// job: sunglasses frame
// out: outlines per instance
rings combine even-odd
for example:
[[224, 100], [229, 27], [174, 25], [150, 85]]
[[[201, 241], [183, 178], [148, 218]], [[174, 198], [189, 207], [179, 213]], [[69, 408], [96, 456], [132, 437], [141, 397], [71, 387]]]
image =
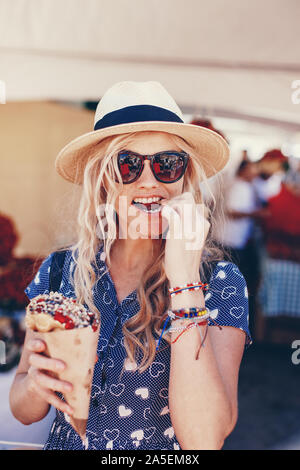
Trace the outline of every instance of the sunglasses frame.
[[[151, 170], [156, 180], [160, 182], [165, 184], [169, 184], [173, 183], [177, 181], [183, 177], [186, 170], [189, 159], [189, 155], [184, 151], [180, 152], [176, 151], [164, 151], [151, 155], [143, 155], [130, 151], [125, 150], [118, 152], [118, 156], [117, 161], [119, 170], [122, 175], [120, 164], [120, 158], [121, 154], [127, 153], [139, 158], [142, 160], [142, 163], [140, 171], [134, 179], [128, 182], [122, 181], [124, 185], [125, 184], [130, 184], [136, 181], [141, 175], [144, 169], [144, 161], [149, 159], [150, 163]], [[181, 175], [175, 179], [171, 181], [164, 181], [159, 178], [156, 174], [154, 170], [153, 163], [155, 158], [163, 154], [174, 155], [179, 156], [183, 158], [183, 170]]]

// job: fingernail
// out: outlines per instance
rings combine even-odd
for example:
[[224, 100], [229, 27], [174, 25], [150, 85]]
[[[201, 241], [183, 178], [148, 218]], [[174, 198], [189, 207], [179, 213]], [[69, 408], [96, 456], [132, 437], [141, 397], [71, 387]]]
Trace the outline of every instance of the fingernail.
[[57, 367], [58, 370], [63, 370], [65, 367], [66, 366], [62, 363], [57, 363], [56, 367]]

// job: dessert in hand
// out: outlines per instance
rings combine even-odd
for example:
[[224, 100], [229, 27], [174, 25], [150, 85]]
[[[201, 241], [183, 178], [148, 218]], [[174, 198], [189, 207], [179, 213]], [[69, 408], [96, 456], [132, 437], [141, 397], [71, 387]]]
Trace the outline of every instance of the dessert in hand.
[[72, 392], [63, 394], [66, 401], [74, 410], [69, 422], [84, 441], [86, 437], [86, 426], [88, 418], [91, 388], [97, 349], [99, 330], [99, 315], [91, 312], [72, 298], [68, 298], [57, 292], [51, 292], [47, 294], [38, 295], [31, 300], [27, 307], [25, 320], [26, 326], [34, 331], [37, 338], [42, 339], [47, 345], [45, 354], [50, 357], [63, 360], [66, 364], [66, 368], [61, 373], [57, 374], [58, 379], [72, 383], [73, 387]]

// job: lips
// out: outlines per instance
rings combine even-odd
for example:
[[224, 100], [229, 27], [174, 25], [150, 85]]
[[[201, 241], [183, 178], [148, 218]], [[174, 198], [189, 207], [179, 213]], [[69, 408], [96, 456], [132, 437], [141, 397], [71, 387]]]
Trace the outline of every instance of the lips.
[[160, 203], [159, 205], [159, 202], [151, 203], [144, 203], [136, 202], [132, 201], [132, 205], [133, 205], [143, 212], [152, 213], [159, 213], [162, 207]]
[[[164, 198], [164, 197], [160, 195], [150, 194], [148, 195], [143, 195], [135, 196], [132, 201], [131, 204], [135, 206], [138, 209], [144, 212], [152, 214], [160, 212], [162, 207], [161, 202]], [[145, 202], [148, 201], [150, 202]]]

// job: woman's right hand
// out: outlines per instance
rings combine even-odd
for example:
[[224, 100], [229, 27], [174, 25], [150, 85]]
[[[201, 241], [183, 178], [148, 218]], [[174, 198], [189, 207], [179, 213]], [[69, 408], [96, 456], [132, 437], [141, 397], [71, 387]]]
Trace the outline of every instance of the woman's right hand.
[[46, 350], [46, 345], [42, 340], [30, 339], [25, 347], [30, 351], [29, 360], [29, 367], [26, 380], [27, 389], [30, 393], [37, 394], [45, 401], [59, 410], [72, 416], [73, 411], [71, 407], [54, 393], [59, 392], [63, 393], [72, 391], [73, 387], [71, 383], [52, 377], [51, 374], [57, 374], [63, 371], [66, 366], [62, 360], [45, 357], [42, 353]]

